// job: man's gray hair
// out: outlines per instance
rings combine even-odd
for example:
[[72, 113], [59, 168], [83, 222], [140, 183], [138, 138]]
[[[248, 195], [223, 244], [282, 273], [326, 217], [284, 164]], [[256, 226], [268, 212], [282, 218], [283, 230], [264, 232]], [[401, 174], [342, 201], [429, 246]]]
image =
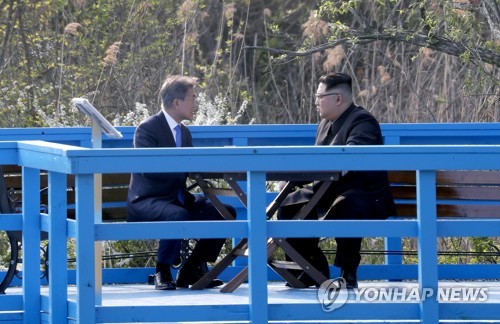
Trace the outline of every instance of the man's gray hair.
[[185, 99], [186, 94], [189, 88], [194, 88], [197, 83], [197, 78], [193, 77], [178, 75], [170, 75], [166, 77], [159, 94], [159, 98], [163, 109], [166, 109], [170, 107], [175, 99]]

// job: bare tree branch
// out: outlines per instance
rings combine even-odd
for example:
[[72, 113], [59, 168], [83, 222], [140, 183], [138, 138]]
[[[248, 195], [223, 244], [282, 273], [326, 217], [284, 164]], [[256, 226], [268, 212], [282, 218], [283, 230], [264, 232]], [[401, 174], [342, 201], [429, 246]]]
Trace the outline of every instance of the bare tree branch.
[[495, 39], [500, 40], [500, 9], [496, 0], [483, 0], [481, 9], [484, 16], [486, 16], [492, 34]]
[[454, 8], [462, 10], [472, 11], [476, 11], [485, 17], [488, 22], [492, 36], [496, 39], [500, 39], [500, 9], [497, 0], [473, 0], [468, 3], [458, 2], [453, 2], [452, 4]]
[[352, 30], [349, 33], [354, 37], [348, 37], [336, 40], [336, 41], [323, 44], [305, 51], [294, 51], [258, 46], [246, 46], [245, 49], [252, 50], [262, 50], [277, 54], [281, 54], [293, 57], [301, 57], [310, 55], [341, 44], [344, 44], [352, 46], [361, 43], [367, 43], [375, 41], [389, 41], [402, 42], [428, 48], [454, 56], [459, 56], [466, 53], [470, 53], [473, 60], [491, 64], [500, 67], [500, 54], [484, 48], [469, 48], [463, 44], [441, 37], [430, 37], [425, 35], [408, 32], [389, 32], [372, 34], [368, 35], [358, 31]]

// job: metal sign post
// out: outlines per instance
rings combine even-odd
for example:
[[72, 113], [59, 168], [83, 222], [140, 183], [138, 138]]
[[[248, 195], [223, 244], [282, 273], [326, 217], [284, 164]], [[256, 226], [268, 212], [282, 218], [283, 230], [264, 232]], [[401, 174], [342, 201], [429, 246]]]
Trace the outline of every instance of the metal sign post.
[[[87, 99], [81, 98], [75, 98], [71, 101], [76, 107], [87, 115], [92, 120], [92, 129], [91, 140], [92, 148], [102, 148], [102, 133], [105, 133], [108, 137], [115, 138], [122, 138], [122, 134], [115, 129], [95, 108]], [[95, 242], [94, 248], [95, 250], [95, 262], [94, 266], [95, 274], [95, 297], [97, 306], [102, 304], [102, 249], [103, 245], [102, 242]], [[94, 174], [94, 224], [102, 223], [102, 174]]]

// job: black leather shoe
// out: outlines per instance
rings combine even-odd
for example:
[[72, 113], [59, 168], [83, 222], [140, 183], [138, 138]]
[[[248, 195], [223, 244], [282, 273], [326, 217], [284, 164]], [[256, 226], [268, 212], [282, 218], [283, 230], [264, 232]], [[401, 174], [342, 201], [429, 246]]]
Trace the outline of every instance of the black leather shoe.
[[[316, 283], [316, 281], [305, 272], [304, 272], [297, 278], [300, 280], [307, 286], [305, 287], [316, 286], [316, 288], [319, 288], [320, 287], [322, 283]], [[320, 271], [328, 280], [330, 276], [329, 269], [325, 270], [322, 270]]]
[[220, 286], [223, 285], [223, 281], [219, 279], [215, 278], [217, 279], [213, 279], [206, 287], [207, 288], [215, 288]]
[[[307, 272], [302, 271], [302, 272], [298, 277], [299, 280], [307, 287], [316, 286], [316, 288], [319, 288], [321, 285], [321, 283], [319, 284], [315, 282], [311, 276], [306, 273]], [[330, 276], [329, 269], [320, 271], [327, 279], [329, 279]], [[287, 288], [292, 286], [288, 283], [286, 283]]]
[[207, 273], [209, 272], [208, 266], [206, 262], [201, 262], [198, 267], [198, 272], [200, 276], [201, 277]]
[[165, 271], [161, 272], [157, 272], [154, 277], [154, 282], [156, 291], [157, 290], [174, 290], [176, 289], [176, 285], [172, 278], [170, 272], [166, 272]]
[[358, 286], [357, 275], [356, 270], [348, 270], [342, 269], [341, 273], [341, 277], [346, 281], [346, 287], [347, 289], [351, 289], [358, 288]]
[[[317, 249], [307, 258], [311, 265], [316, 269], [328, 279], [330, 278], [330, 271], [328, 262], [325, 256], [321, 250]], [[309, 275], [302, 270], [299, 276], [298, 274], [298, 278], [306, 287], [315, 286], [318, 288], [320, 287], [322, 283], [318, 283]], [[289, 270], [292, 274], [298, 270]]]
[[[311, 286], [316, 285], [316, 284], [312, 278], [306, 273], [303, 270], [300, 275], [296, 278], [299, 279], [305, 286], [305, 288], [309, 288]], [[285, 285], [287, 287], [294, 288], [289, 282], [286, 282]]]
[[[199, 280], [204, 275], [203, 270], [198, 269], [196, 270], [186, 270], [180, 269], [177, 275], [176, 282], [177, 287], [182, 288], [188, 288]], [[213, 279], [205, 288], [214, 288], [223, 285], [223, 282], [219, 279]]]

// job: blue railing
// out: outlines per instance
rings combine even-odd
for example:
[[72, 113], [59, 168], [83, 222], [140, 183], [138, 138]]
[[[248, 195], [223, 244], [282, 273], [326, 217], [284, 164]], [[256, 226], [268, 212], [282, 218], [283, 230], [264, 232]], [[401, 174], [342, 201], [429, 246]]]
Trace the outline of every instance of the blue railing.
[[[441, 303], [431, 299], [414, 303], [349, 303], [332, 313], [325, 313], [317, 303], [267, 305], [267, 282], [266, 237], [417, 237], [419, 264], [414, 267], [420, 289], [438, 289], [437, 237], [462, 236], [500, 236], [500, 219], [472, 219], [436, 220], [435, 170], [500, 170], [500, 145], [478, 145], [478, 143], [500, 144], [500, 124], [466, 124], [458, 125], [396, 125], [384, 125], [385, 142], [398, 145], [355, 147], [312, 147], [315, 125], [192, 127], [196, 145], [229, 146], [174, 149], [129, 149], [133, 128], [121, 128], [126, 139], [105, 141], [106, 149], [88, 149], [90, 134], [88, 129], [65, 129], [28, 130], [18, 138], [20, 142], [0, 142], [0, 164], [14, 164], [23, 166], [23, 213], [0, 215], [0, 230], [23, 230], [23, 295], [0, 295], [0, 319], [33, 323], [44, 321], [59, 323], [71, 318], [80, 323], [142, 321], [149, 322], [193, 320], [200, 321], [251, 321], [255, 323], [266, 323], [271, 320], [306, 319], [312, 320], [357, 319], [393, 319], [420, 320], [424, 323], [437, 323], [439, 319], [478, 319], [494, 320], [500, 318], [500, 304]], [[94, 270], [95, 242], [110, 240], [174, 238], [186, 237], [248, 237], [251, 253], [249, 259], [249, 305], [190, 306], [187, 313], [184, 306], [132, 306], [114, 307], [102, 306], [100, 301], [99, 272]], [[102, 223], [94, 219], [94, 174], [142, 172], [193, 172], [198, 171], [247, 171], [248, 220], [212, 222], [139, 223]], [[417, 170], [417, 220], [361, 221], [281, 221], [265, 221], [266, 198], [265, 173], [269, 171], [311, 171], [336, 170]], [[41, 296], [39, 274], [39, 232], [43, 229], [49, 233], [50, 276], [49, 296]], [[76, 276], [77, 296], [75, 302], [68, 301], [66, 243], [68, 237], [76, 238]], [[66, 174], [76, 175], [76, 220], [66, 220]], [[47, 214], [40, 214], [40, 170], [47, 170], [49, 181], [49, 209]], [[500, 266], [495, 265], [487, 270], [492, 277], [500, 273]], [[456, 137], [471, 145], [441, 145], [447, 141], [455, 144]], [[294, 140], [303, 146], [271, 146], [293, 144]], [[420, 140], [434, 145], [415, 145]], [[37, 137], [43, 141], [31, 141]]]
[[[200, 147], [227, 146], [231, 145], [240, 146], [279, 146], [302, 145], [314, 145], [316, 125], [308, 124], [302, 125], [246, 125], [224, 126], [190, 126], [193, 137], [193, 146]], [[385, 144], [420, 145], [485, 144], [500, 144], [500, 123], [455, 123], [451, 124], [381, 124]], [[0, 129], [0, 141], [38, 140], [85, 147], [91, 147], [91, 128], [75, 127], [73, 128], [22, 128]], [[103, 147], [110, 148], [125, 148], [132, 147], [132, 140], [135, 127], [116, 127], [123, 135], [122, 139], [109, 139], [104, 136], [103, 141]]]

